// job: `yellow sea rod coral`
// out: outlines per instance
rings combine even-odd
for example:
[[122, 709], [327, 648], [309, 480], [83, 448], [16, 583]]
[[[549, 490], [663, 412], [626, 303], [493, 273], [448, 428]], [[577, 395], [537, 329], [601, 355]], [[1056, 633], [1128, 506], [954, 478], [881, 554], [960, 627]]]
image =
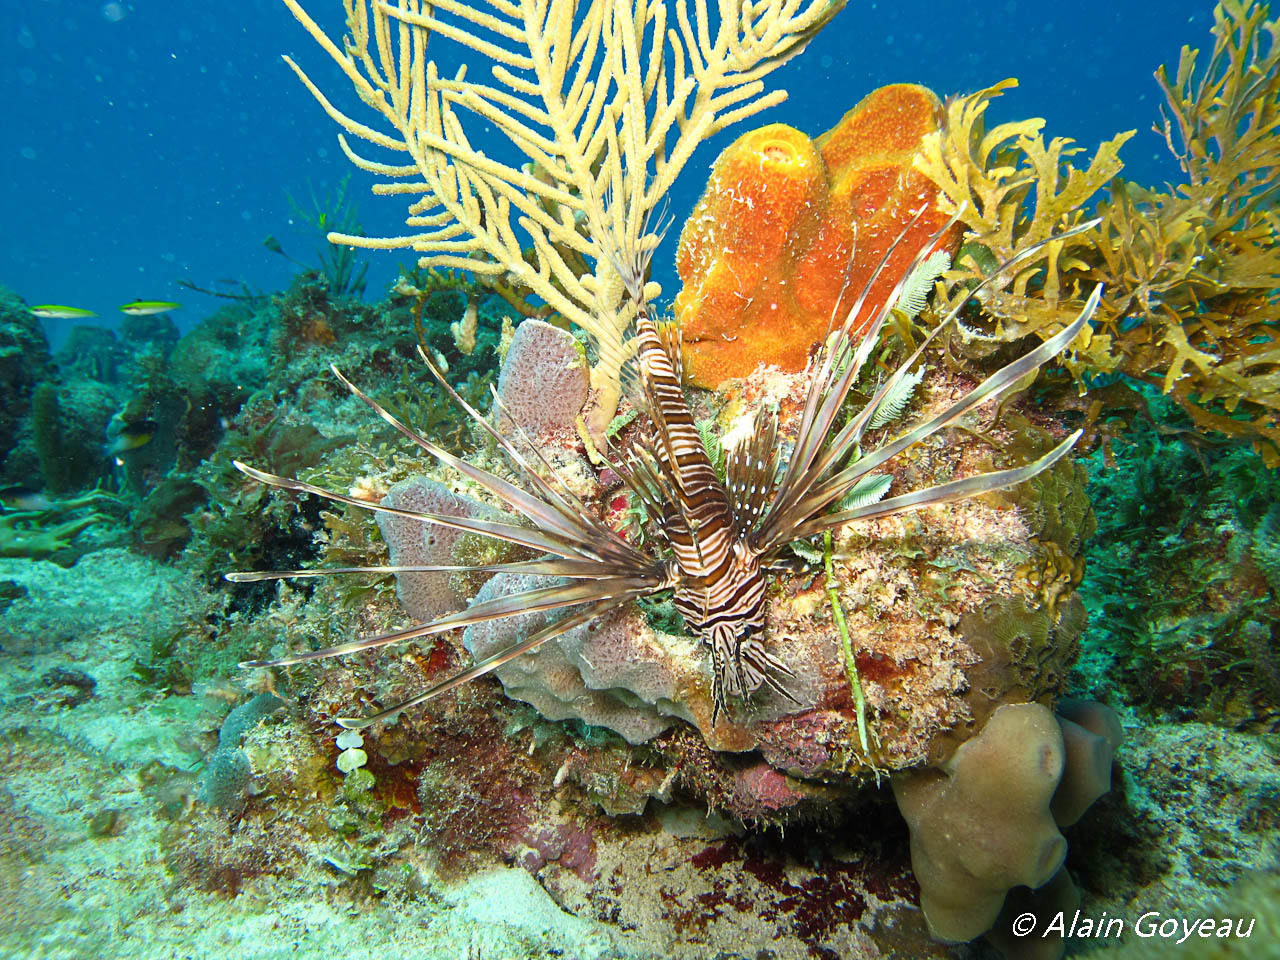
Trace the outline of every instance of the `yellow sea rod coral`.
[[[861, 100], [834, 128], [815, 140], [792, 127], [776, 123], [744, 134], [717, 159], [705, 193], [683, 231], [676, 266], [684, 285], [675, 306], [688, 352], [688, 378], [697, 385], [713, 388], [727, 378], [746, 376], [761, 363], [772, 363], [789, 372], [802, 369], [833, 316], [842, 320], [893, 242], [902, 238], [879, 279], [870, 288], [854, 330], [866, 325], [886, 300], [913, 255], [948, 219], [935, 208], [936, 186], [912, 166], [924, 137], [938, 129], [939, 100], [931, 91], [918, 85], [900, 84], [880, 88]], [[924, 212], [910, 230], [903, 231], [920, 210]]]
[[[710, 11], [705, 0], [666, 2], [599, 0], [526, 0], [488, 4], [344, 1], [347, 35], [339, 45], [330, 39], [296, 0], [283, 1], [350, 80], [361, 99], [380, 117], [383, 129], [375, 129], [339, 111], [291, 58], [285, 58], [328, 114], [348, 133], [400, 155], [393, 164], [360, 155], [340, 136], [341, 149], [356, 166], [385, 178], [375, 193], [418, 195], [409, 205], [408, 235], [377, 238], [330, 233], [331, 242], [377, 249], [411, 248], [421, 253], [419, 267], [457, 269], [527, 289], [590, 336], [596, 349], [591, 381], [598, 398], [587, 419], [600, 440], [621, 396], [621, 369], [635, 348], [627, 333], [635, 314], [614, 266], [633, 252], [652, 251], [661, 237], [656, 217], [669, 188], [701, 140], [786, 98], [783, 90], [766, 91], [764, 78], [798, 52], [843, 6], [843, 0], [758, 3], [728, 0]], [[425, 48], [434, 33], [492, 62], [492, 73], [443, 75]], [[490, 126], [506, 136], [512, 150], [487, 154], [473, 147], [467, 130]]]

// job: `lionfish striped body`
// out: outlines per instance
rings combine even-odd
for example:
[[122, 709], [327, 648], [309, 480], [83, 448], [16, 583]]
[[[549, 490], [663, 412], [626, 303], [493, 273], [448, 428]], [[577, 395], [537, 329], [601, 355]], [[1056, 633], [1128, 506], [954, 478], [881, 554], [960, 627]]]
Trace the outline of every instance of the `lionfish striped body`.
[[744, 698], [766, 682], [788, 697], [772, 674], [792, 675], [780, 661], [768, 653], [755, 636], [764, 628], [766, 579], [759, 557], [743, 536], [750, 530], [750, 511], [757, 508], [771, 488], [763, 479], [749, 492], [749, 505], [736, 505], [719, 479], [690, 413], [681, 385], [679, 344], [670, 325], [661, 329], [643, 312], [637, 319], [637, 356], [651, 418], [656, 428], [652, 442], [672, 481], [672, 500], [660, 521], [673, 555], [673, 602], [689, 630], [710, 647], [712, 658], [714, 718], [726, 707], [726, 697]]
[[[635, 307], [637, 401], [650, 427], [612, 467], [659, 527], [667, 550], [658, 555], [626, 540], [577, 498], [517, 427], [537, 465], [455, 392], [423, 351], [418, 351], [444, 389], [504, 451], [523, 479], [519, 486], [449, 453], [403, 424], [334, 369], [335, 375], [388, 423], [436, 459], [513, 507], [528, 522], [521, 524], [406, 510], [361, 500], [235, 463], [248, 476], [272, 485], [514, 543], [544, 555], [541, 559], [479, 566], [414, 565], [233, 573], [226, 577], [237, 582], [346, 573], [397, 573], [462, 570], [535, 574], [558, 579], [551, 584], [484, 600], [431, 622], [273, 660], [251, 661], [243, 666], [283, 666], [433, 636], [473, 624], [543, 610], [567, 610], [558, 620], [412, 697], [365, 718], [339, 718], [343, 727], [366, 727], [466, 683], [632, 599], [670, 590], [687, 627], [710, 648], [714, 719], [730, 705], [766, 687], [794, 701], [779, 678], [793, 675], [764, 645], [767, 574], [788, 545], [846, 524], [960, 499], [1023, 482], [1062, 458], [1079, 436], [1078, 431], [1036, 461], [1021, 467], [968, 477], [869, 504], [845, 508], [840, 503], [871, 472], [1015, 384], [1065, 347], [1088, 323], [1102, 290], [1096, 289], [1073, 324], [993, 374], [942, 413], [865, 455], [860, 446], [879, 406], [918, 363], [927, 345], [955, 319], [959, 306], [948, 314], [858, 412], [837, 428], [848, 395], [906, 281], [906, 273], [860, 337], [853, 337], [868, 291], [885, 269], [893, 244], [841, 325], [833, 323], [817, 355], [791, 455], [779, 466], [776, 417], [758, 411], [750, 439], [728, 453], [722, 483], [703, 445], [683, 393], [678, 329], [650, 318], [643, 293], [649, 254], [610, 256]], [[1045, 240], [1002, 266], [971, 293], [1043, 248]], [[1078, 225], [1050, 239], [1056, 241], [1091, 228], [1097, 221]], [[918, 252], [912, 268], [932, 252], [932, 242]]]

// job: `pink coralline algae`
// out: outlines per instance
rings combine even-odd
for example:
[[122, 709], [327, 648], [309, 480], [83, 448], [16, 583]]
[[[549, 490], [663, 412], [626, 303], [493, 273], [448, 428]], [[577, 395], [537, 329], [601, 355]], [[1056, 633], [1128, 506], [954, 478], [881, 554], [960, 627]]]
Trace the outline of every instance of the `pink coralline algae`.
[[801, 714], [784, 717], [768, 725], [768, 735], [761, 737], [760, 750], [767, 763], [796, 777], [814, 777], [832, 764], [832, 744], [839, 744], [846, 733], [845, 725], [836, 723], [831, 713], [812, 710]]
[[769, 812], [774, 812], [794, 805], [804, 799], [804, 795], [790, 787], [787, 776], [763, 761], [737, 773], [734, 779], [733, 805], [735, 814], [742, 819], [752, 819]]
[[534, 875], [550, 862], [556, 862], [563, 868], [570, 871], [583, 881], [589, 883], [596, 879], [596, 844], [589, 828], [568, 824], [564, 824], [549, 828], [542, 828], [524, 839], [529, 848], [520, 859], [520, 865]]

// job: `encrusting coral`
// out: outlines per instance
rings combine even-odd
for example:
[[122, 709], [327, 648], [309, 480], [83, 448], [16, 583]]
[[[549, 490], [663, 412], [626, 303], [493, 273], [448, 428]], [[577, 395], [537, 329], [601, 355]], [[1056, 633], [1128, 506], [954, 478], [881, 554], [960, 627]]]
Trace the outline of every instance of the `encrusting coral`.
[[207, 756], [200, 780], [200, 801], [206, 804], [233, 813], [243, 808], [252, 772], [249, 758], [240, 748], [245, 734], [264, 718], [282, 705], [282, 700], [271, 694], [265, 692], [238, 706], [229, 713], [219, 730], [217, 748]]
[[[937, 187], [912, 165], [925, 136], [936, 131], [942, 104], [932, 92], [915, 84], [896, 84], [873, 91], [848, 112], [835, 127], [815, 140], [785, 124], [773, 124], [744, 134], [717, 158], [705, 192], [682, 230], [676, 266], [683, 285], [674, 306], [687, 352], [686, 377], [693, 384], [714, 389], [727, 378], [748, 376], [759, 364], [775, 364], [787, 373], [802, 370], [834, 319], [841, 320], [866, 288], [854, 330], [864, 328], [887, 299], [917, 250], [949, 221], [936, 206]], [[871, 278], [887, 253], [889, 258], [873, 283]]]

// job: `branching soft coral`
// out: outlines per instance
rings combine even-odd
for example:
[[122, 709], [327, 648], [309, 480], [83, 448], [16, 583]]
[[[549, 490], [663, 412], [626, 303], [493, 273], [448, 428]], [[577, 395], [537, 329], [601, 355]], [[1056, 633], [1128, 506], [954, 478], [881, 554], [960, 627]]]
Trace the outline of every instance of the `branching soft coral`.
[[[1272, 207], [1280, 186], [1280, 23], [1266, 20], [1267, 8], [1244, 0], [1223, 0], [1215, 10], [1214, 50], [1201, 70], [1197, 51], [1184, 47], [1175, 78], [1156, 71], [1170, 108], [1157, 128], [1178, 158], [1187, 181], [1168, 192], [1150, 191], [1119, 179], [1119, 151], [1133, 131], [1104, 142], [1086, 168], [1073, 167], [1070, 157], [1081, 152], [1066, 139], [1043, 140], [1040, 119], [1004, 124], [987, 131], [984, 120], [989, 101], [1013, 84], [1010, 80], [949, 104], [944, 130], [928, 139], [917, 164], [939, 187], [970, 233], [949, 280], [961, 281], [954, 296], [966, 296], [964, 284], [1062, 228], [1084, 220], [1087, 205], [1097, 202], [1098, 227], [1030, 257], [982, 298], [985, 337], [1000, 343], [1034, 333], [1047, 338], [1077, 313], [1085, 295], [1099, 282], [1106, 289], [1091, 332], [1079, 336], [1065, 364], [1083, 386], [1094, 374], [1115, 372], [1158, 386], [1188, 412], [1198, 427], [1252, 440], [1269, 465], [1280, 465], [1280, 301], [1280, 249], [1276, 242], [1280, 216]], [[1097, 200], [1098, 191], [1110, 181], [1110, 198]]]

